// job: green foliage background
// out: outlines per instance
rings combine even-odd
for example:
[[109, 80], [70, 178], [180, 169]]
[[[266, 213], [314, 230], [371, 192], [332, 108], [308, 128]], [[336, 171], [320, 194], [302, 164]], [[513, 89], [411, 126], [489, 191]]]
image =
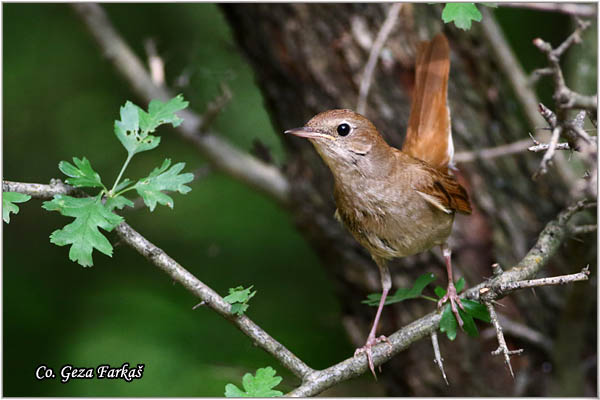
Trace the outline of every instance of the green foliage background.
[[[47, 236], [66, 222], [64, 217], [42, 210], [40, 201], [34, 200], [19, 205], [22, 211], [4, 226], [3, 303], [3, 396], [222, 396], [226, 382], [240, 383], [243, 374], [271, 364], [284, 379], [278, 389], [287, 392], [298, 380], [217, 314], [205, 308], [191, 309], [199, 301], [128, 247], [117, 244], [112, 259], [95, 252], [93, 268], [83, 268], [67, 260], [68, 248], [51, 245]], [[318, 260], [294, 228], [292, 219], [271, 201], [216, 171], [209, 173], [185, 196], [174, 194], [175, 210], [160, 206], [151, 214], [145, 209], [123, 213], [131, 225], [223, 296], [229, 287], [253, 285], [257, 293], [247, 314], [314, 368], [324, 368], [354, 353], [340, 322], [340, 310], [330, 282]], [[60, 176], [57, 162], [85, 155], [101, 175], [115, 177], [127, 154], [113, 136], [113, 123], [127, 98], [145, 107], [103, 56], [69, 5], [3, 4], [4, 64], [3, 87], [4, 179], [43, 183]], [[216, 122], [216, 129], [241, 148], [250, 149], [257, 138], [270, 148], [278, 165], [285, 160], [278, 133], [273, 130], [248, 65], [243, 60], [217, 7], [211, 4], [104, 4], [114, 24], [140, 55], [144, 55], [143, 40], [153, 36], [166, 63], [167, 80], [170, 86], [183, 71], [191, 72], [190, 85], [181, 89], [192, 108], [200, 112], [218, 92], [218, 83], [226, 80], [235, 97]], [[40, 363], [52, 367], [56, 373], [67, 363], [80, 367], [94, 367], [105, 362], [118, 367], [124, 362], [146, 364], [143, 379], [129, 383], [105, 380], [77, 381], [61, 384], [59, 380], [36, 381], [33, 373]], [[200, 155], [169, 128], [161, 128], [162, 143], [158, 150], [136, 158], [128, 169], [128, 176], [141, 176], [168, 157], [186, 163], [188, 171], [205, 165]], [[331, 394], [353, 395], [353, 384], [380, 396], [382, 392], [368, 376], [336, 388]], [[546, 13], [544, 25], [535, 26], [535, 36], [562, 37], [551, 20], [561, 18]], [[528, 69], [544, 62], [529, 48], [518, 51]], [[499, 10], [510, 26], [529, 12]], [[530, 25], [518, 22], [519, 30], [508, 35], [526, 35]]]

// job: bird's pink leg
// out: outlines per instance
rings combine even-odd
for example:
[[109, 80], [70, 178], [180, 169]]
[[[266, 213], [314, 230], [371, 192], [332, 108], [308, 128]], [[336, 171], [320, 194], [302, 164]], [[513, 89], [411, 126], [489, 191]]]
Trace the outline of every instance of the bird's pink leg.
[[464, 311], [464, 308], [456, 291], [453, 281], [453, 277], [451, 261], [451, 251], [447, 244], [443, 244], [441, 247], [443, 256], [445, 260], [448, 277], [448, 285], [446, 294], [443, 298], [438, 301], [438, 308], [440, 308], [446, 301], [450, 301], [451, 308], [457, 320], [460, 327], [462, 328], [463, 322], [459, 314], [456, 304]]
[[383, 288], [382, 294], [372, 328], [367, 339], [365, 346], [357, 349], [353, 355], [356, 356], [361, 353], [365, 353], [368, 361], [369, 367], [374, 376], [376, 377], [372, 355], [372, 347], [381, 342], [384, 341], [391, 345], [387, 337], [383, 336], [376, 337], [376, 332], [387, 295], [391, 287], [391, 277], [388, 269], [385, 260], [375, 259], [376, 262], [380, 270], [381, 280]]

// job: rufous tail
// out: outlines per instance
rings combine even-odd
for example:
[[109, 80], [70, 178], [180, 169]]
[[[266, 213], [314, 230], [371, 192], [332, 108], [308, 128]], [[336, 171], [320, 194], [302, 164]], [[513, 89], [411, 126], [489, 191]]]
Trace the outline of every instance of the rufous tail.
[[450, 51], [447, 38], [440, 32], [430, 41], [420, 43], [417, 52], [415, 74], [415, 83], [407, 132], [402, 151], [414, 157], [424, 161], [436, 168], [446, 172], [449, 164], [451, 164], [454, 151], [451, 132], [450, 113], [447, 103], [447, 90], [450, 65]]

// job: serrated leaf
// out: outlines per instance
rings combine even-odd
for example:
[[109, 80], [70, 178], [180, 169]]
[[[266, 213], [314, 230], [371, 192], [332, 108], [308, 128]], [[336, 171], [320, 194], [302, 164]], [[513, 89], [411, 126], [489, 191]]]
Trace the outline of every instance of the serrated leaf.
[[455, 317], [452, 312], [450, 304], [446, 304], [444, 308], [440, 322], [440, 330], [442, 333], [446, 333], [447, 337], [452, 341], [456, 338], [458, 324]]
[[191, 189], [190, 187], [185, 185], [194, 179], [193, 173], [186, 173], [179, 175], [179, 172], [185, 167], [185, 163], [179, 163], [174, 165], [168, 170], [171, 162], [170, 159], [166, 159], [160, 168], [156, 168], [151, 172], [149, 176], [140, 180], [135, 184], [135, 188], [138, 193], [143, 199], [145, 204], [149, 207], [150, 211], [153, 211], [157, 203], [173, 208], [173, 199], [161, 191], [176, 191], [182, 194], [188, 193]]
[[490, 323], [491, 319], [487, 308], [482, 304], [478, 302], [470, 300], [465, 299], [461, 299], [461, 302], [467, 314], [484, 322]]
[[159, 100], [152, 100], [149, 105], [147, 112], [140, 110], [139, 117], [140, 130], [152, 133], [159, 126], [163, 124], [170, 123], [174, 127], [178, 126], [184, 121], [174, 113], [186, 108], [189, 103], [182, 98], [184, 97], [180, 94], [165, 103]]
[[115, 121], [114, 130], [117, 137], [127, 151], [130, 156], [145, 151], [153, 149], [159, 145], [160, 141], [160, 137], [148, 135], [147, 131], [140, 130], [140, 113], [145, 112], [131, 102], [127, 101], [125, 105], [121, 107], [120, 112], [121, 120]]
[[459, 29], [468, 30], [471, 28], [471, 21], [473, 20], [478, 22], [482, 20], [482, 15], [475, 5], [474, 3], [446, 3], [446, 4], [442, 12], [442, 20], [446, 23], [453, 22]]
[[19, 211], [19, 207], [15, 203], [22, 203], [28, 201], [32, 196], [16, 192], [3, 192], [2, 200], [3, 204], [2, 208], [3, 214], [3, 219], [6, 224], [10, 223], [10, 214], [11, 212], [16, 215]]
[[275, 376], [276, 371], [271, 367], [257, 369], [255, 376], [249, 373], [247, 373], [243, 376], [242, 383], [244, 390], [240, 390], [235, 384], [227, 384], [225, 388], [225, 397], [274, 397], [281, 396], [283, 393], [277, 390], [273, 390], [282, 380], [280, 376]]
[[92, 253], [94, 248], [108, 256], [112, 256], [112, 246], [108, 240], [97, 228], [101, 228], [109, 232], [122, 222], [123, 218], [109, 211], [102, 203], [99, 196], [87, 198], [76, 198], [64, 195], [55, 195], [53, 200], [44, 202], [42, 207], [49, 211], [57, 211], [66, 216], [76, 218], [73, 222], [60, 229], [53, 232], [50, 236], [50, 241], [59, 246], [70, 245], [69, 258], [85, 267], [93, 265]]
[[107, 198], [106, 203], [105, 201], [105, 206], [109, 211], [113, 211], [115, 208], [122, 209], [126, 206], [130, 207], [134, 207], [134, 203], [132, 201], [121, 195], [119, 195], [119, 196]]
[[[411, 288], [400, 288], [392, 295], [386, 299], [385, 304], [386, 305], [395, 303], [410, 299], [418, 298], [421, 294], [425, 287], [436, 279], [435, 275], [431, 273], [426, 273], [419, 276]], [[381, 298], [381, 294], [371, 294], [367, 296], [367, 300], [362, 301], [362, 303], [377, 307]]]
[[224, 297], [224, 301], [232, 305], [231, 312], [235, 314], [242, 315], [246, 312], [249, 306], [248, 303], [251, 298], [256, 294], [256, 291], [251, 291], [253, 285], [245, 289], [241, 286], [234, 288], [229, 288], [229, 296]]
[[225, 301], [231, 304], [236, 303], [249, 301], [248, 300], [253, 297], [256, 292], [257, 291], [251, 292], [253, 285], [245, 289], [244, 290], [243, 286], [239, 286], [235, 288], [229, 288], [229, 295], [224, 298]]
[[101, 181], [100, 175], [95, 171], [93, 169], [89, 161], [86, 157], [79, 159], [77, 157], [73, 157], [74, 165], [66, 161], [61, 161], [59, 164], [60, 171], [70, 177], [66, 179], [66, 183], [78, 187], [94, 187], [105, 188]]

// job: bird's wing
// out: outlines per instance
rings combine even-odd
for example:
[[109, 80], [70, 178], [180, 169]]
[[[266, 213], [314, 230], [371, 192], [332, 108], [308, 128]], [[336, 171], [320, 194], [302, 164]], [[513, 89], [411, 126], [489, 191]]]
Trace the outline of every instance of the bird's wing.
[[447, 103], [447, 90], [450, 65], [450, 51], [447, 39], [440, 33], [430, 41], [420, 43], [417, 52], [415, 71], [415, 83], [407, 132], [402, 151], [414, 157], [422, 160], [439, 170], [446, 171], [449, 164], [452, 160], [454, 150], [451, 133], [450, 113]]
[[458, 212], [466, 214], [471, 214], [472, 210], [470, 204], [468, 195], [466, 191], [456, 180], [453, 176], [438, 172], [430, 175], [432, 179], [428, 180], [419, 180], [417, 184], [414, 188], [421, 197], [435, 207], [447, 213]]

